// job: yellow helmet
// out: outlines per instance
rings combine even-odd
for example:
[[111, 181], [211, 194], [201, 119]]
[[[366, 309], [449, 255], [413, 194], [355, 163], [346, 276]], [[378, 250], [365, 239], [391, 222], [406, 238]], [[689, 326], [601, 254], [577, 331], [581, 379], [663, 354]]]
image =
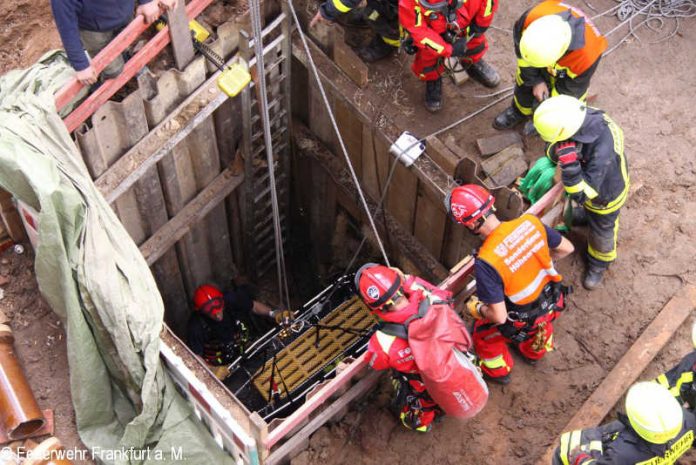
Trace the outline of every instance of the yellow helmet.
[[535, 68], [545, 68], [554, 65], [567, 51], [572, 38], [572, 31], [569, 23], [559, 16], [554, 14], [541, 17], [533, 21], [523, 32], [520, 41], [519, 49], [522, 59]]
[[567, 95], [558, 95], [544, 100], [538, 107], [534, 113], [533, 118], [534, 125], [541, 138], [546, 142], [553, 143], [571, 138], [580, 128], [584, 121], [587, 109], [585, 104], [578, 99]]
[[682, 430], [683, 416], [683, 411], [678, 402], [664, 386], [654, 382], [640, 382], [633, 385], [627, 393], [625, 405], [628, 418], [632, 427], [637, 434], [648, 442], [656, 444], [663, 444], [674, 438]]

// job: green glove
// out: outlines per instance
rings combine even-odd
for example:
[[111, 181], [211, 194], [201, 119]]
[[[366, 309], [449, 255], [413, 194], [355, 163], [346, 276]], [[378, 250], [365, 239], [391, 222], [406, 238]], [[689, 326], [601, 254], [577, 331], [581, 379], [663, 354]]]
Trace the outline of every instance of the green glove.
[[530, 202], [534, 203], [546, 193], [552, 187], [556, 166], [553, 162], [546, 157], [543, 157], [538, 159], [525, 177], [521, 181], [519, 189], [522, 193]]

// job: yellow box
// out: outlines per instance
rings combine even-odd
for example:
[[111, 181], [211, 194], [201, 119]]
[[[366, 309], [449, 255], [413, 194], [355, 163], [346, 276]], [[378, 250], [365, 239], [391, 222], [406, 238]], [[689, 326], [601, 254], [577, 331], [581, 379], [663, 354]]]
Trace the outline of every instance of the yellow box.
[[198, 22], [195, 20], [189, 20], [189, 28], [193, 33], [193, 38], [197, 41], [202, 43], [210, 36], [210, 32], [206, 29]]
[[217, 80], [217, 84], [221, 91], [228, 95], [229, 97], [233, 97], [237, 95], [248, 85], [251, 80], [251, 76], [243, 63], [235, 63], [223, 71]]

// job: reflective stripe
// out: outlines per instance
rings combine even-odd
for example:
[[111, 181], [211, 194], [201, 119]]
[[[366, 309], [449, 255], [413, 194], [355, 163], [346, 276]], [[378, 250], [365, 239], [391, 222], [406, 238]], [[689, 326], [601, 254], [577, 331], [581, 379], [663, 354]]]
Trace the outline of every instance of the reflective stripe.
[[487, 0], [486, 7], [484, 13], [484, 17], [490, 16], [492, 14], [493, 4], [494, 0]]
[[515, 105], [517, 108], [523, 115], [528, 116], [532, 115], [533, 111], [531, 107], [525, 107], [520, 104], [516, 96], [513, 96], [513, 100]]
[[343, 3], [339, 0], [332, 0], [333, 5], [338, 11], [342, 13], [346, 13], [350, 11], [351, 9], [352, 8], [348, 6]]
[[676, 382], [675, 386], [670, 389], [670, 393], [675, 397], [677, 397], [680, 395], [680, 391], [683, 384], [693, 382], [694, 377], [693, 371], [688, 371], [690, 372], [685, 372], [681, 374], [680, 378]]
[[603, 450], [603, 446], [601, 441], [599, 440], [593, 440], [595, 441], [591, 441], [589, 445], [590, 450], [592, 450], [602, 452]]
[[375, 22], [380, 16], [379, 12], [375, 10], [372, 10], [372, 11], [367, 17], [368, 20]]
[[481, 359], [481, 361], [487, 368], [491, 369], [506, 368], [507, 366], [503, 358], [503, 355], [499, 355], [495, 357], [490, 359]]
[[376, 333], [378, 343], [379, 343], [383, 351], [388, 354], [392, 344], [397, 336], [389, 335], [381, 331], [377, 331]]
[[545, 278], [559, 275], [555, 268], [551, 267], [550, 269], [541, 269], [538, 273], [532, 282], [526, 287], [517, 293], [512, 295], [508, 296], [509, 300], [514, 303], [518, 303], [528, 297], [534, 294], [538, 289]]
[[549, 73], [555, 76], [558, 74], [558, 71], [564, 71], [569, 78], [574, 79], [578, 76], [578, 75], [570, 70], [570, 68], [562, 66], [555, 64], [553, 70], [554, 71]]
[[583, 180], [578, 183], [572, 186], [568, 186], [564, 185], [565, 191], [571, 194], [582, 192], [588, 197], [586, 198], [592, 199], [596, 198], [599, 194], [592, 187]]
[[548, 352], [550, 352], [554, 350], [554, 343], [553, 334], [552, 334], [547, 341], [545, 345], [545, 350]]
[[567, 432], [563, 433], [560, 439], [560, 449], [559, 454], [563, 465], [570, 465], [568, 456], [570, 451], [568, 445], [569, 447], [569, 441], [571, 433]]
[[399, 47], [400, 45], [400, 40], [398, 39], [390, 39], [383, 36], [382, 35], [382, 40], [387, 44], [395, 47]]
[[585, 205], [588, 210], [600, 214], [607, 214], [612, 213], [620, 208], [625, 202], [628, 196], [630, 185], [630, 178], [628, 173], [626, 159], [624, 153], [624, 145], [623, 130], [606, 114], [602, 116], [606, 122], [614, 140], [614, 150], [620, 158], [621, 173], [625, 184], [624, 189], [617, 198], [605, 206], [593, 205], [591, 201], [586, 202]]
[[421, 8], [418, 6], [416, 6], [415, 9], [415, 17], [416, 15], [415, 23], [415, 27], [420, 27], [422, 24], [422, 19]]
[[429, 38], [424, 38], [421, 40], [421, 44], [428, 46], [434, 50], [439, 54], [440, 54], [444, 51], [445, 47], [441, 45]]
[[606, 262], [610, 262], [615, 260], [617, 255], [617, 239], [619, 223], [619, 218], [617, 217], [615, 221], [613, 237], [613, 241], [612, 250], [608, 252], [600, 252], [593, 248], [590, 242], [588, 242], [588, 252], [590, 255], [598, 260]]
[[656, 382], [664, 387], [668, 389], [670, 388], [668, 379], [667, 378], [665, 375], [666, 374], [661, 374], [656, 378]]

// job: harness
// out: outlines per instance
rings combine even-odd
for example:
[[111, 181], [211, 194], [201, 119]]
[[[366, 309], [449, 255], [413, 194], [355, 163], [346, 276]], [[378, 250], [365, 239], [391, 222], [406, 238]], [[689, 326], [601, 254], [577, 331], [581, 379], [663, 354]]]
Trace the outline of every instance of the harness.
[[[563, 311], [566, 307], [566, 297], [571, 294], [573, 290], [572, 286], [566, 286], [558, 282], [549, 282], [543, 289], [538, 298], [529, 304], [521, 305], [514, 304], [506, 298], [505, 302], [508, 309], [508, 314], [507, 321], [497, 327], [502, 335], [518, 343], [524, 342], [531, 337], [533, 332], [537, 327], [537, 320], [541, 317], [550, 313]], [[490, 327], [494, 326], [491, 322]]]

